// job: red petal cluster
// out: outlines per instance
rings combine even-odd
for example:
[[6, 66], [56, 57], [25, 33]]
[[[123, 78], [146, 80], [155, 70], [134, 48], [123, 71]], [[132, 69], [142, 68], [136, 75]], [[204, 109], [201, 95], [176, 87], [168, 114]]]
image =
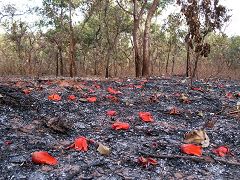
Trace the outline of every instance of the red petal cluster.
[[86, 98], [88, 102], [92, 103], [95, 102], [96, 102], [97, 98], [95, 97], [90, 97]]
[[112, 128], [116, 130], [121, 130], [119, 129], [125, 130], [129, 129], [130, 125], [127, 123], [117, 121], [117, 123], [116, 121], [113, 125], [112, 123]]
[[217, 155], [222, 157], [229, 153], [229, 148], [226, 146], [221, 146], [217, 148], [212, 151]]
[[65, 149], [74, 148], [76, 150], [83, 151], [87, 151], [88, 149], [87, 139], [85, 137], [81, 136], [81, 137], [75, 139], [74, 143]]
[[153, 122], [153, 117], [150, 112], [139, 112], [139, 117], [140, 117], [142, 121], [147, 122]]
[[138, 163], [139, 163], [145, 167], [149, 166], [150, 165], [157, 165], [157, 160], [156, 160], [152, 158], [145, 158], [141, 156], [141, 157], [138, 158]]
[[50, 100], [56, 101], [60, 101], [61, 100], [61, 96], [60, 96], [57, 94], [51, 94], [53, 95], [49, 95], [48, 98]]
[[117, 112], [113, 110], [109, 110], [109, 112], [108, 110], [106, 114], [108, 115], [106, 116], [116, 116], [117, 114]]

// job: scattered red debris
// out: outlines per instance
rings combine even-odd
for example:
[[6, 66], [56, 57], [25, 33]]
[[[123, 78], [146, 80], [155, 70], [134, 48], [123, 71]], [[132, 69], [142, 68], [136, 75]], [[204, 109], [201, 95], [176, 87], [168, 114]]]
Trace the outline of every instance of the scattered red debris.
[[150, 112], [139, 112], [139, 117], [145, 122], [153, 122], [153, 117]]
[[72, 101], [76, 100], [76, 96], [74, 95], [70, 95], [69, 94], [68, 99]]
[[115, 95], [121, 93], [121, 92], [114, 89], [110, 87], [108, 87], [107, 90], [110, 94], [114, 94]]
[[191, 87], [192, 90], [197, 91], [204, 92], [204, 90], [200, 87]]
[[96, 84], [94, 85], [96, 89], [100, 89], [102, 87], [100, 85]]
[[229, 99], [232, 99], [233, 98], [233, 94], [231, 92], [227, 92], [225, 96], [226, 97]]
[[172, 115], [179, 115], [180, 114], [180, 110], [175, 107], [174, 107], [170, 109], [169, 114]]
[[97, 98], [95, 97], [90, 97], [86, 98], [88, 102], [92, 103], [95, 102], [96, 102]]
[[149, 81], [147, 80], [143, 80], [139, 83], [142, 85], [143, 85]]
[[182, 145], [181, 146], [181, 151], [186, 154], [198, 156], [201, 156], [202, 154], [202, 148], [203, 147], [192, 144], [184, 144]]
[[148, 167], [150, 165], [157, 165], [158, 163], [156, 162], [158, 161], [152, 158], [146, 158], [142, 156], [138, 158], [138, 163], [145, 167]]
[[85, 137], [81, 136], [81, 137], [75, 139], [74, 143], [66, 148], [67, 149], [74, 148], [76, 150], [83, 151], [87, 151], [88, 149], [87, 139]]
[[136, 85], [134, 86], [136, 89], [140, 89], [144, 87], [141, 85]]
[[109, 116], [116, 116], [117, 114], [117, 112], [113, 110], [109, 110], [105, 113]]
[[31, 90], [27, 89], [23, 89], [25, 90], [22, 90], [24, 94], [27, 94], [25, 95], [30, 94]]
[[89, 89], [88, 92], [90, 93], [94, 93], [96, 91], [92, 89]]
[[50, 100], [56, 101], [60, 101], [61, 100], [61, 96], [60, 96], [57, 94], [51, 94], [53, 95], [49, 95], [48, 98]]
[[6, 140], [4, 143], [4, 144], [9, 145], [11, 145], [13, 142], [9, 140]]
[[119, 102], [118, 98], [115, 96], [111, 95], [107, 95], [106, 98], [111, 100], [111, 101], [115, 103]]
[[93, 144], [96, 143], [94, 139], [89, 139], [89, 143]]
[[239, 92], [234, 95], [238, 98], [240, 97], [240, 92]]
[[50, 155], [48, 152], [44, 151], [36, 151], [38, 152], [33, 152], [32, 155], [32, 162], [33, 162], [37, 164], [43, 164], [54, 165], [58, 164], [58, 163], [57, 159]]
[[222, 157], [229, 153], [230, 151], [228, 147], [226, 146], [221, 146], [213, 150], [213, 154], [214, 153], [219, 156]]
[[219, 84], [218, 87], [220, 88], [224, 88], [224, 85], [223, 84]]
[[119, 129], [125, 130], [129, 129], [130, 125], [127, 123], [117, 121], [117, 123], [116, 121], [113, 125], [112, 123], [112, 128], [116, 130], [121, 130]]

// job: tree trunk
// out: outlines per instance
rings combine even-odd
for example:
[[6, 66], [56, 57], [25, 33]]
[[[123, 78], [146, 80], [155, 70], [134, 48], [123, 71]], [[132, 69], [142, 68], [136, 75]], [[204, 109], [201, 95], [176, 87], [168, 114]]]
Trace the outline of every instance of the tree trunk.
[[175, 64], [175, 52], [173, 55], [172, 61], [172, 65], [171, 74], [173, 75]]
[[30, 75], [31, 77], [32, 73], [32, 61], [31, 63], [32, 57], [31, 52], [28, 52], [28, 75]]
[[168, 74], [168, 70], [170, 55], [172, 47], [172, 42], [170, 38], [169, 44], [169, 48], [167, 56], [166, 65], [165, 69], [165, 73]]
[[149, 48], [150, 44], [149, 43], [149, 39], [151, 20], [153, 16], [156, 11], [160, 0], [154, 0], [148, 12], [147, 17], [145, 23], [144, 35], [143, 40], [143, 62], [142, 75], [145, 76], [149, 76], [150, 74], [149, 68], [150, 64], [150, 57]]
[[109, 71], [110, 57], [110, 51], [111, 51], [109, 47], [107, 54], [106, 61], [107, 65], [106, 63], [105, 74], [105, 78], [109, 78]]
[[197, 73], [198, 63], [200, 56], [200, 55], [198, 52], [196, 55], [196, 59], [195, 60], [192, 74], [192, 78], [195, 78]]
[[189, 77], [190, 75], [190, 47], [187, 42], [187, 54], [186, 67], [186, 77]]
[[134, 18], [133, 27], [134, 25], [133, 30], [133, 43], [134, 53], [135, 69], [135, 73], [136, 77], [140, 77], [142, 75], [141, 70], [141, 61], [139, 47], [139, 43], [138, 39], [139, 31], [138, 33], [139, 29], [140, 19], [138, 19], [142, 16], [140, 15], [138, 15], [137, 8], [138, 10], [137, 5], [137, 0], [133, 0], [134, 9], [133, 12], [133, 20]]
[[59, 54], [60, 53], [56, 52], [56, 58], [55, 56], [56, 62], [56, 77], [58, 77], [59, 67]]
[[63, 68], [64, 70], [63, 65], [63, 60], [62, 49], [61, 45], [59, 46], [58, 47], [58, 57], [59, 55], [58, 59], [59, 57], [60, 69], [59, 67], [60, 71], [60, 75], [63, 76]]
[[71, 3], [69, 0], [69, 19], [70, 17], [69, 21], [70, 35], [69, 53], [69, 69], [70, 77], [72, 77], [76, 76], [77, 72], [75, 60], [76, 52], [76, 44], [75, 40], [73, 27], [72, 22], [72, 10]]

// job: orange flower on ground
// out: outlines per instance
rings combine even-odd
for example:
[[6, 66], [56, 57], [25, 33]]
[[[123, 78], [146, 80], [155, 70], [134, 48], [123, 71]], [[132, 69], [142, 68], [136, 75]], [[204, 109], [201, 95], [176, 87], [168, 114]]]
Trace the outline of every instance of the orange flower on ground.
[[150, 112], [139, 112], [139, 117], [140, 117], [142, 121], [147, 122], [153, 122], [153, 117]]
[[152, 158], [145, 158], [142, 156], [138, 158], [138, 163], [139, 163], [145, 167], [149, 166], [150, 165], [157, 165], [157, 160], [156, 160]]
[[203, 147], [192, 144], [184, 144], [182, 145], [181, 146], [181, 151], [186, 154], [198, 156], [201, 156], [202, 154], [202, 148]]
[[65, 149], [74, 148], [76, 150], [83, 151], [87, 151], [88, 149], [87, 139], [85, 137], [81, 136], [81, 137], [75, 139], [74, 143]]
[[58, 163], [57, 159], [50, 155], [48, 152], [44, 151], [36, 151], [38, 152], [33, 152], [32, 155], [32, 162], [33, 162], [37, 164], [43, 164], [54, 165], [58, 164]]
[[115, 96], [111, 95], [107, 95], [106, 98], [110, 99], [111, 101], [117, 103], [115, 102], [119, 102], [118, 98]]
[[112, 123], [112, 128], [116, 130], [121, 130], [119, 129], [125, 130], [129, 129], [130, 125], [127, 123], [117, 121], [117, 123], [116, 121], [113, 125]]
[[96, 89], [100, 89], [102, 87], [100, 85], [96, 84], [94, 85]]
[[60, 101], [61, 100], [61, 96], [60, 96], [57, 94], [51, 94], [53, 95], [49, 95], [48, 98], [50, 100], [56, 101]]
[[68, 99], [72, 101], [76, 100], [76, 96], [74, 95], [70, 95], [69, 94]]
[[226, 146], [221, 146], [213, 150], [214, 153], [219, 156], [222, 157], [229, 153], [229, 148]]
[[204, 92], [204, 90], [200, 87], [191, 87], [192, 90], [197, 91]]
[[169, 114], [172, 115], [179, 115], [180, 114], [180, 110], [175, 107], [174, 107], [170, 109]]
[[107, 90], [110, 94], [114, 94], [115, 95], [120, 93], [122, 93], [110, 87], [108, 87]]
[[227, 92], [225, 96], [226, 97], [229, 99], [230, 99], [234, 98], [233, 94], [231, 92]]
[[26, 89], [22, 90], [24, 94], [30, 94], [31, 91], [29, 89]]
[[140, 89], [144, 87], [141, 85], [136, 85], [134, 86], [136, 89]]
[[88, 102], [92, 103], [95, 102], [96, 102], [97, 98], [95, 97], [90, 97], [86, 98]]
[[109, 116], [116, 116], [117, 114], [117, 112], [113, 110], [109, 110], [105, 113]]

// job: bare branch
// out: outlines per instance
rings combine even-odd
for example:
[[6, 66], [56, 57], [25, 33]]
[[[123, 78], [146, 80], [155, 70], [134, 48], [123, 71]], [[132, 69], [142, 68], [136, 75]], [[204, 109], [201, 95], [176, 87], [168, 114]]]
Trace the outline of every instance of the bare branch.
[[118, 0], [116, 0], [117, 3], [120, 8], [127, 13], [131, 15], [135, 15], [133, 13], [127, 10], [122, 6]]

